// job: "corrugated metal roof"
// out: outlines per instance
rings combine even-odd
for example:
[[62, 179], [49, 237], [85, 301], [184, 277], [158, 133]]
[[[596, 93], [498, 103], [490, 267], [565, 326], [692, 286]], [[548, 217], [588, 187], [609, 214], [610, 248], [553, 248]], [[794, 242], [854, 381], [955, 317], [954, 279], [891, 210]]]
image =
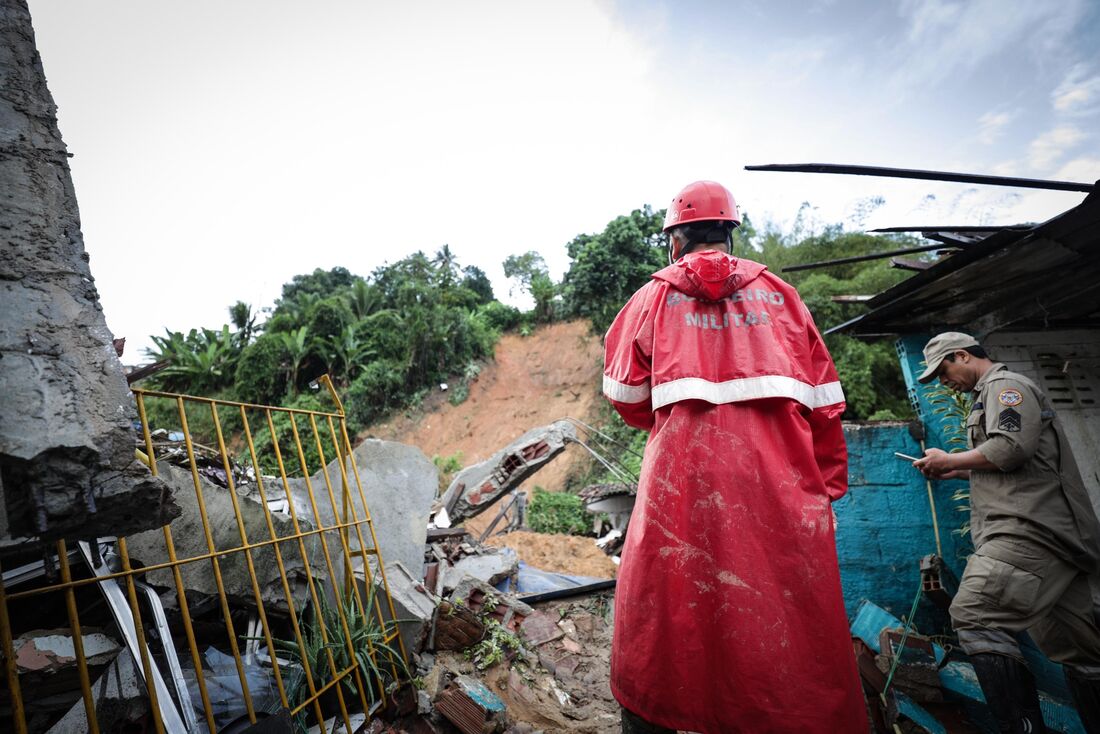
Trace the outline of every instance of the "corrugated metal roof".
[[1060, 326], [1100, 326], [1100, 194], [1095, 189], [1081, 204], [1043, 223], [1030, 228], [1003, 228], [867, 301], [870, 312], [829, 330], [857, 335], [935, 331], [963, 327], [980, 337], [1000, 329], [1049, 328]]

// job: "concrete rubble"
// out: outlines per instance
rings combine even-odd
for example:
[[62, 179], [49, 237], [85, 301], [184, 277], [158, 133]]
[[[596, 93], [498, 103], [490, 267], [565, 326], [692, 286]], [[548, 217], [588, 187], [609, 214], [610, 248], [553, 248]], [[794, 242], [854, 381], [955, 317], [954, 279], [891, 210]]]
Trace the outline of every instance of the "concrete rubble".
[[440, 693], [436, 700], [435, 708], [465, 734], [488, 734], [502, 728], [505, 704], [479, 680], [469, 676], [459, 675]]
[[[635, 503], [637, 490], [636, 486], [623, 483], [592, 484], [577, 493], [585, 503], [585, 509], [596, 516], [594, 532], [598, 535], [604, 533], [597, 541], [597, 545], [609, 555], [616, 556], [620, 554], [625, 541], [626, 529]], [[611, 527], [605, 533], [602, 518], [605, 514]]]
[[162, 525], [179, 513], [167, 488], [134, 459], [133, 409], [123, 370], [106, 324], [84, 246], [66, 147], [57, 128], [56, 110], [35, 45], [29, 12], [24, 2], [9, 2], [0, 7], [0, 117], [5, 121], [0, 132], [0, 186], [6, 194], [0, 201], [0, 227], [5, 231], [0, 252], [0, 368], [0, 496], [0, 552], [36, 537], [46, 539], [125, 534]]
[[[34, 673], [51, 676], [57, 675], [63, 670], [75, 670], [77, 661], [72, 631], [66, 628], [53, 630], [37, 630], [25, 633], [12, 641], [19, 674]], [[84, 628], [81, 641], [88, 666], [102, 666], [114, 659], [121, 649], [117, 642], [101, 632]]]
[[[408, 649], [417, 649], [422, 646], [439, 603], [440, 599], [426, 588], [422, 579], [418, 579], [405, 565], [398, 561], [392, 563], [386, 562], [386, 575], [391, 598], [403, 641]], [[383, 609], [384, 616], [389, 621], [388, 609]]]
[[[208, 554], [208, 547], [191, 474], [186, 470], [158, 462], [158, 473], [173, 490], [182, 508], [182, 515], [170, 524], [177, 557], [186, 558]], [[216, 549], [226, 550], [242, 546], [229, 491], [200, 477], [206, 511]], [[263, 602], [268, 611], [287, 611], [287, 604], [279, 575], [274, 545], [266, 545], [251, 551]], [[216, 580], [209, 559], [183, 565], [181, 573], [192, 613], [197, 613], [218, 603]], [[227, 597], [234, 606], [256, 607], [245, 553], [232, 553], [220, 557], [219, 565]], [[153, 530], [127, 538], [131, 558], [146, 566], [168, 562], [163, 531]], [[278, 545], [296, 603], [301, 610], [307, 591], [305, 569], [297, 541], [283, 541]], [[261, 505], [250, 498], [237, 496], [250, 542], [270, 540]], [[303, 538], [315, 578], [327, 579], [327, 571], [317, 534]], [[174, 594], [175, 586], [171, 569], [159, 569], [146, 574], [146, 582]], [[295, 533], [289, 515], [273, 512], [272, 519], [277, 535], [286, 536]], [[313, 528], [308, 522], [300, 520], [299, 525], [304, 532]]]
[[531, 430], [484, 462], [465, 468], [455, 476], [436, 508], [434, 522], [437, 527], [447, 527], [463, 520], [474, 517], [492, 506], [499, 498], [519, 485], [565, 449], [567, 442], [577, 442], [575, 427], [565, 420]]
[[[24, 695], [24, 706], [28, 720], [46, 721], [69, 708], [81, 699], [79, 672], [72, 633], [68, 628], [60, 629], [38, 629], [23, 633], [13, 640], [16, 668]], [[122, 648], [113, 638], [99, 630], [90, 627], [82, 631], [82, 641], [90, 674], [93, 678], [115, 659]]]
[[[133, 658], [128, 650], [123, 650], [93, 683], [91, 687], [95, 702], [96, 717], [101, 731], [122, 731], [142, 719], [149, 711], [146, 689], [139, 675]], [[61, 719], [49, 729], [47, 734], [84, 734], [89, 731], [83, 698], [75, 703]]]
[[[427, 518], [438, 487], [438, 469], [418, 448], [390, 441], [367, 439], [354, 449], [354, 461], [375, 529], [381, 555], [386, 563], [400, 562], [408, 569], [421, 569], [427, 533]], [[335, 522], [325, 480], [326, 471], [342, 515], [341, 472], [339, 460], [332, 460], [324, 471], [319, 471], [309, 478], [322, 522], [328, 526]], [[289, 484], [298, 517], [312, 520], [314, 514], [305, 479], [292, 479]], [[349, 479], [350, 500], [360, 521], [366, 516], [348, 458], [345, 470]], [[369, 547], [372, 542], [364, 527], [364, 541]], [[358, 547], [358, 540], [352, 532], [353, 550]]]
[[445, 570], [441, 582], [444, 592], [458, 588], [465, 578], [472, 577], [483, 581], [490, 585], [494, 585], [510, 577], [514, 577], [517, 572], [519, 562], [517, 553], [512, 548], [502, 547], [500, 548], [482, 548], [468, 555], [461, 557]]
[[474, 541], [466, 534], [453, 532], [435, 542], [429, 543], [426, 553], [425, 585], [438, 596], [445, 596], [451, 592], [468, 576], [478, 579], [490, 585], [494, 585], [517, 575], [519, 566], [518, 554], [510, 548], [483, 545]]

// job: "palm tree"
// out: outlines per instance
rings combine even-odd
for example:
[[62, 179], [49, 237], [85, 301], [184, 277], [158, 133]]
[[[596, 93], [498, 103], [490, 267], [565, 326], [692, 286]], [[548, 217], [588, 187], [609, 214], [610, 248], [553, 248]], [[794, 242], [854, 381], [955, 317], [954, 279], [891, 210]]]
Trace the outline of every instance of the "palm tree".
[[348, 294], [350, 308], [356, 319], [363, 319], [376, 311], [381, 303], [381, 294], [364, 280], [360, 278], [353, 283]]
[[256, 317], [252, 312], [251, 305], [247, 304], [242, 301], [238, 301], [228, 308], [232, 324], [236, 330], [236, 341], [239, 348], [242, 348], [250, 343], [252, 337], [255, 332], [255, 325]]
[[457, 260], [450, 249], [448, 244], [444, 244], [435, 255], [431, 262], [438, 267], [439, 286], [445, 289], [452, 287], [457, 280], [458, 266]]
[[329, 368], [336, 375], [343, 376], [345, 383], [350, 383], [361, 370], [362, 366], [373, 354], [375, 350], [361, 338], [360, 331], [357, 324], [345, 325], [340, 333], [328, 339], [324, 345]]
[[298, 375], [300, 367], [312, 350], [313, 345], [308, 333], [308, 327], [302, 326], [296, 330], [288, 332], [280, 332], [279, 335], [290, 357], [290, 383], [292, 392], [297, 395], [298, 389]]

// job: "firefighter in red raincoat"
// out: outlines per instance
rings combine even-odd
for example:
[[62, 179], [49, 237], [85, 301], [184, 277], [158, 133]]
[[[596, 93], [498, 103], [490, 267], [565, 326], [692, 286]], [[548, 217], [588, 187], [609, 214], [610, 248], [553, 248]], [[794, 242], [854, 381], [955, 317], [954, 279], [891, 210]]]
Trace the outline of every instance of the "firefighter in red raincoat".
[[629, 425], [650, 431], [635, 507], [628, 530], [616, 592], [611, 688], [623, 708], [623, 732], [657, 732], [676, 729], [715, 734], [745, 733], [862, 734], [869, 730], [842, 598], [830, 503], [847, 490], [847, 453], [840, 420], [845, 404], [835, 368], [808, 311], [794, 289], [757, 263], [729, 256], [730, 233], [741, 221], [734, 198], [722, 185], [701, 180], [686, 187], [668, 207], [664, 230], [670, 234], [670, 264], [630, 298], [606, 334], [604, 392]]

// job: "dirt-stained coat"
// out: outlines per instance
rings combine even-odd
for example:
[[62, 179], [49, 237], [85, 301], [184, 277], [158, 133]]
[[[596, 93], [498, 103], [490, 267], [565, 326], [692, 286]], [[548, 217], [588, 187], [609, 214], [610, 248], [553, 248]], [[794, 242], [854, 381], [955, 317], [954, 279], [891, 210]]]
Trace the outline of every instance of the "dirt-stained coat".
[[832, 734], [868, 731], [842, 598], [830, 504], [847, 490], [847, 454], [839, 418], [845, 406], [835, 369], [808, 312], [795, 290], [757, 263], [712, 251], [690, 254], [660, 272], [627, 303], [606, 335], [604, 392], [629, 423], [651, 431], [617, 587], [611, 687], [621, 704], [652, 722], [670, 728], [708, 733], [790, 732]]

